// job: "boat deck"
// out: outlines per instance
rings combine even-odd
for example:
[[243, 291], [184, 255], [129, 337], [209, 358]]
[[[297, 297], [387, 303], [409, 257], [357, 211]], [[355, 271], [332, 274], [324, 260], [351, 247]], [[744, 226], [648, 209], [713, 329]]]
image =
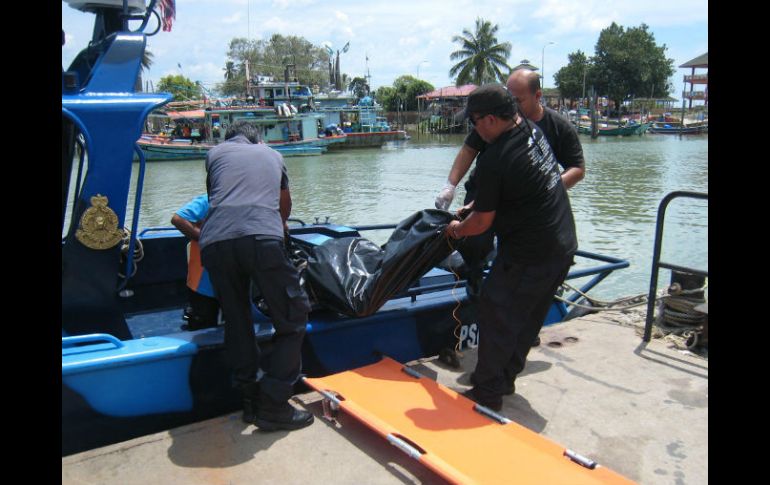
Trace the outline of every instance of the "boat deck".
[[[647, 345], [641, 339], [645, 311], [636, 309], [624, 314], [613, 312], [589, 315], [544, 328], [541, 333], [542, 344], [530, 352], [527, 367], [517, 381], [517, 394], [505, 397], [501, 414], [641, 484], [708, 484], [708, 359], [678, 348], [667, 339], [655, 339]], [[366, 484], [445, 484], [441, 478], [382, 439], [352, 417], [340, 412], [335, 424], [324, 419], [321, 395], [311, 391], [295, 396], [295, 404], [316, 414], [314, 425], [298, 431], [263, 433], [240, 420], [240, 412], [62, 458], [62, 484], [113, 483], [117, 476], [123, 484], [165, 483], [170, 484], [268, 483], [295, 484], [319, 483]], [[476, 350], [463, 352], [461, 369], [453, 369], [434, 358], [411, 362], [410, 367], [459, 392], [469, 387], [469, 375], [476, 362]], [[484, 446], [480, 442], [457, 446]]]

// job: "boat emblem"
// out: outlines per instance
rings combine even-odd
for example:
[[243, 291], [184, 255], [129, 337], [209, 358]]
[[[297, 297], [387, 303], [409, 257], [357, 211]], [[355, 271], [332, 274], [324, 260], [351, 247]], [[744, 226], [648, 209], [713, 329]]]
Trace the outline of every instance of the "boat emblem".
[[113, 247], [121, 241], [123, 237], [123, 232], [118, 229], [118, 218], [114, 211], [107, 206], [108, 202], [108, 197], [98, 194], [90, 198], [92, 206], [85, 211], [80, 221], [80, 226], [75, 235], [78, 240], [88, 248], [101, 250]]

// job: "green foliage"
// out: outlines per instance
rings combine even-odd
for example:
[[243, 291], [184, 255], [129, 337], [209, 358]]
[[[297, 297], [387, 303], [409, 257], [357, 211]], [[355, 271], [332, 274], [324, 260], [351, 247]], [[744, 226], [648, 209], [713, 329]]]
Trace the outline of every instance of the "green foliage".
[[667, 81], [674, 73], [674, 61], [665, 57], [666, 45], [657, 46], [653, 34], [649, 32], [647, 25], [625, 29], [613, 22], [609, 27], [601, 31], [595, 49], [595, 55], [592, 59], [592, 80], [599, 93], [605, 94], [619, 106], [625, 100], [632, 97], [663, 97], [668, 95], [673, 88]]
[[505, 83], [511, 68], [506, 62], [510, 55], [512, 46], [509, 42], [499, 43], [495, 35], [498, 29], [497, 25], [492, 26], [491, 22], [477, 17], [475, 24], [475, 32], [471, 33], [468, 29], [464, 29], [461, 36], [453, 36], [452, 41], [460, 43], [461, 47], [450, 55], [451, 60], [462, 60], [450, 69], [450, 76], [457, 76], [455, 82], [457, 86], [472, 83], [479, 86], [486, 83], [497, 82]]
[[182, 75], [170, 75], [161, 78], [157, 87], [157, 90], [161, 92], [167, 92], [173, 94], [176, 101], [182, 101], [194, 99], [201, 99], [202, 95], [202, 92], [199, 85]]
[[402, 75], [393, 82], [393, 92], [388, 105], [382, 104], [387, 111], [415, 111], [418, 107], [416, 96], [426, 93], [435, 89], [434, 86], [427, 82], [416, 78], [410, 75]]
[[329, 55], [325, 49], [314, 45], [302, 37], [274, 34], [267, 40], [249, 40], [245, 38], [235, 38], [230, 41], [225, 70], [225, 82], [218, 87], [226, 95], [239, 95], [245, 93], [246, 79], [245, 61], [249, 60], [249, 71], [251, 76], [262, 75], [271, 76], [280, 81], [284, 79], [285, 69], [288, 64], [293, 64], [296, 77], [300, 83], [323, 88], [329, 86]]
[[378, 104], [384, 107], [385, 111], [396, 111], [396, 109], [392, 109], [392, 106], [396, 103], [395, 99], [395, 88], [386, 86], [381, 86], [374, 92], [374, 97]]
[[586, 90], [590, 89], [591, 83], [591, 79], [589, 76], [591, 65], [590, 61], [582, 51], [579, 50], [568, 55], [569, 64], [561, 69], [554, 75], [556, 85], [562, 97], [574, 99], [583, 97], [584, 82], [585, 81]]
[[352, 91], [356, 96], [359, 100], [368, 94], [370, 90], [370, 88], [365, 79], [361, 77], [354, 77], [347, 86], [348, 90]]

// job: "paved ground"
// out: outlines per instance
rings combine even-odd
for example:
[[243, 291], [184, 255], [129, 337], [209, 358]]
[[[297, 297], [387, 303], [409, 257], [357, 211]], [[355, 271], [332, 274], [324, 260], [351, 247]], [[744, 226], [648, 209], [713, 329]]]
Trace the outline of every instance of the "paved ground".
[[[708, 361], [659, 338], [644, 346], [639, 328], [644, 314], [638, 313], [591, 315], [546, 328], [541, 333], [542, 344], [531, 351], [525, 371], [517, 381], [517, 394], [506, 397], [501, 414], [642, 484], [708, 484]], [[294, 403], [316, 414], [314, 425], [299, 431], [264, 433], [242, 423], [238, 413], [62, 458], [62, 484], [252, 484], [298, 484], [321, 483], [352, 484], [441, 484], [446, 482], [348, 416], [340, 413], [336, 424], [323, 419], [320, 396], [315, 391], [297, 396]], [[422, 374], [460, 392], [468, 387], [468, 376], [476, 361], [476, 351], [467, 351], [462, 357], [462, 369], [452, 369], [436, 359], [427, 359], [409, 364]], [[480, 442], [458, 446], [484, 446]]]

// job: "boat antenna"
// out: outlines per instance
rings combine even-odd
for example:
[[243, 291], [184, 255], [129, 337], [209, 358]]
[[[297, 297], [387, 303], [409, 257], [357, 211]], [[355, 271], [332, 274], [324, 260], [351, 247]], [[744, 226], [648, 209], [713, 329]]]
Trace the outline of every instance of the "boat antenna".
[[367, 94], [370, 94], [371, 90], [371, 80], [370, 82], [371, 77], [368, 64], [369, 59], [368, 56], [368, 52], [364, 55], [366, 55], [365, 60], [366, 58], [366, 76], [365, 76], [367, 88]]

